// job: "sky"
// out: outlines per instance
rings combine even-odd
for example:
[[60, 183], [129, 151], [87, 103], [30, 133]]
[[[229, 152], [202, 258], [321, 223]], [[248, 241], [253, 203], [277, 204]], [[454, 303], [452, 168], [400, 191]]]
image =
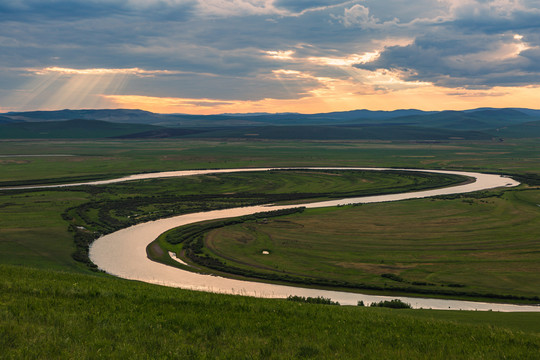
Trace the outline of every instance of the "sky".
[[281, 112], [313, 113], [359, 109], [382, 110], [406, 109], [439, 110], [457, 110], [481, 107], [517, 107], [540, 108], [540, 0], [353, 0], [349, 1], [293, 0], [10, 0], [0, 2], [0, 112], [39, 110], [116, 108], [140, 109], [161, 113], [184, 113], [195, 114]]

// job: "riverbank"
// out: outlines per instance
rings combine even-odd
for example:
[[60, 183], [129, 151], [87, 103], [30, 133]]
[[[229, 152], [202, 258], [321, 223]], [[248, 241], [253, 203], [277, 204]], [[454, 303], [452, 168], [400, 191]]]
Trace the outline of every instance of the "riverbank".
[[[292, 295], [310, 297], [323, 296], [344, 304], [356, 304], [359, 300], [368, 303], [389, 299], [393, 297], [367, 295], [302, 288], [244, 281], [198, 274], [156, 263], [146, 257], [146, 246], [165, 231], [175, 227], [201, 221], [240, 216], [266, 211], [284, 209], [299, 206], [293, 206], [257, 206], [190, 214], [141, 224], [98, 238], [90, 248], [90, 258], [101, 269], [116, 276], [158, 284], [196, 290], [264, 297], [280, 298]], [[519, 185], [516, 181], [502, 176], [478, 173], [431, 170], [431, 172], [458, 174], [476, 178], [474, 183], [440, 189], [417, 192], [326, 201], [302, 205], [308, 208], [313, 208], [358, 203], [368, 203], [384, 201], [395, 201], [414, 198], [461, 193], [499, 187], [506, 187]], [[401, 300], [408, 302], [418, 308], [511, 311], [540, 311], [540, 307], [447, 300], [411, 298], [400, 297]]]

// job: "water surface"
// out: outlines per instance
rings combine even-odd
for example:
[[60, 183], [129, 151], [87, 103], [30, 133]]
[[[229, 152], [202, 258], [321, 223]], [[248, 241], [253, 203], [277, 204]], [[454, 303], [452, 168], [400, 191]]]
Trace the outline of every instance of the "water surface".
[[[335, 170], [402, 170], [464, 175], [476, 179], [470, 183], [438, 189], [405, 193], [352, 198], [282, 206], [263, 205], [212, 211], [183, 215], [140, 224], [100, 237], [90, 247], [90, 258], [99, 268], [113, 275], [124, 278], [186, 289], [271, 298], [282, 298], [292, 295], [311, 297], [322, 296], [339, 302], [343, 305], [356, 305], [361, 299], [366, 304], [377, 301], [399, 298], [417, 308], [508, 311], [540, 311], [540, 307], [453, 300], [369, 295], [348, 292], [323, 290], [232, 279], [216, 276], [199, 274], [161, 264], [148, 259], [146, 255], [146, 246], [164, 232], [172, 228], [201, 221], [240, 216], [261, 212], [302, 206], [313, 208], [351, 204], [393, 201], [469, 192], [500, 187], [509, 187], [519, 185], [517, 181], [500, 175], [438, 170], [366, 168], [342, 168], [321, 167], [308, 169]], [[270, 167], [257, 169], [235, 169], [184, 171], [134, 175], [126, 178], [105, 181], [108, 183], [141, 179], [231, 172], [272, 170]], [[92, 182], [97, 185], [106, 182]]]

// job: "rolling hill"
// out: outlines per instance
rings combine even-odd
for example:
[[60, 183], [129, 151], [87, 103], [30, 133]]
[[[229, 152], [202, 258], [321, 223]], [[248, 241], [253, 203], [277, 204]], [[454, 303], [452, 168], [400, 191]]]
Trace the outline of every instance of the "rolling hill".
[[412, 116], [400, 117], [393, 120], [425, 127], [459, 130], [487, 130], [499, 127], [523, 123], [531, 121], [536, 118], [520, 111], [512, 109], [499, 109], [495, 110], [489, 109], [486, 110], [480, 110], [472, 112], [450, 111], [445, 111], [433, 114], [427, 114]]
[[73, 119], [75, 120], [36, 122], [23, 122], [0, 124], [0, 139], [38, 139], [42, 138], [46, 139], [69, 138], [79, 139], [84, 138], [104, 138], [158, 129], [159, 127], [153, 125], [135, 124], [124, 124], [95, 120]]
[[488, 129], [531, 121], [540, 120], [540, 110], [524, 109], [502, 109], [483, 108], [461, 111], [433, 111], [429, 112], [411, 109], [407, 110], [381, 111], [358, 110], [313, 114], [283, 113], [271, 114], [231, 114], [209, 115], [169, 114], [158, 114], [146, 111], [125, 109], [103, 110], [70, 110], [48, 111], [14, 112], [0, 114], [1, 119], [5, 121], [22, 121], [29, 122], [56, 121], [77, 119], [98, 120], [121, 123], [131, 123], [160, 125], [172, 127], [209, 127], [232, 126], [279, 125], [329, 125], [346, 124], [350, 125], [385, 124], [389, 123], [461, 130], [475, 130]]
[[225, 138], [260, 139], [350, 140], [488, 140], [492, 138], [539, 137], [540, 110], [524, 109], [504, 109], [483, 108], [463, 111], [450, 111], [428, 112], [417, 110], [376, 111], [362, 110], [316, 114], [281, 113], [277, 114], [232, 114], [210, 115], [158, 114], [140, 110], [69, 110], [8, 113], [0, 114], [0, 139], [75, 138], [111, 138], [134, 139], [171, 138]]
[[527, 138], [540, 137], [540, 120], [535, 121], [514, 125], [506, 126], [495, 129], [490, 130], [489, 133], [493, 135], [498, 137], [517, 138]]

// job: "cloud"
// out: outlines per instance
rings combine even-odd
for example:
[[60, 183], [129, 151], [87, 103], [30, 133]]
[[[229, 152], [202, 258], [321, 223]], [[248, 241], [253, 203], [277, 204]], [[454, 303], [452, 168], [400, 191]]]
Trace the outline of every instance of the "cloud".
[[276, 7], [288, 10], [292, 13], [300, 13], [309, 9], [319, 9], [326, 8], [330, 6], [336, 6], [344, 3], [348, 3], [351, 1], [346, 1], [348, 2], [337, 0], [333, 1], [323, 0], [277, 0], [273, 2]]
[[102, 68], [78, 69], [57, 67], [49, 67], [37, 69], [28, 68], [24, 70], [40, 75], [55, 73], [58, 73], [66, 75], [115, 75], [119, 74], [124, 75], [147, 76], [159, 75], [174, 74], [178, 74], [182, 73], [178, 71], [162, 70], [146, 70], [138, 68], [128, 68], [120, 69]]
[[486, 95], [491, 88], [533, 86], [540, 82], [540, 3], [536, 0], [418, 0], [410, 3], [398, 0], [50, 0], [15, 0], [0, 2], [0, 92], [0, 107], [67, 107], [85, 104], [99, 106], [112, 103], [103, 96], [139, 96], [151, 98], [196, 99], [206, 99], [203, 104], [221, 106], [221, 101], [246, 102], [250, 104], [292, 104], [296, 100], [308, 105], [307, 98], [320, 99], [326, 97], [328, 103], [346, 106], [332, 91], [353, 104], [359, 95], [369, 96], [370, 104], [384, 104], [374, 100], [374, 96], [388, 96], [393, 92], [406, 97], [431, 87], [450, 91], [456, 94], [482, 90]]
[[75, 21], [81, 19], [111, 18], [117, 16], [128, 16], [142, 14], [148, 18], [160, 19], [173, 18], [177, 21], [188, 19], [193, 13], [196, 4], [196, 0], [79, 0], [51, 0], [47, 1], [37, 0], [12, 0], [0, 3], [0, 20], [15, 21], [25, 21], [39, 19], [55, 19], [63, 21]]
[[196, 8], [200, 14], [221, 17], [234, 17], [250, 15], [261, 15], [282, 14], [286, 13], [278, 10], [274, 5], [272, 0], [198, 0]]
[[292, 60], [293, 58], [294, 50], [288, 50], [280, 51], [282, 50], [278, 50], [276, 51], [264, 51], [265, 54], [271, 58], [279, 60]]
[[345, 57], [338, 58], [334, 57], [311, 57], [307, 58], [307, 61], [313, 62], [321, 65], [338, 66], [346, 67], [351, 66], [358, 64], [365, 64], [376, 60], [380, 55], [380, 51], [375, 51], [371, 52], [367, 52], [363, 54], [352, 54]]
[[414, 43], [406, 46], [396, 46], [387, 48], [380, 54], [379, 58], [369, 63], [356, 65], [357, 67], [370, 70], [385, 69], [392, 69], [404, 71], [404, 80], [430, 81], [440, 86], [453, 87], [468, 87], [491, 86], [495, 83], [502, 85], [514, 85], [518, 82], [530, 83], [531, 79], [521, 78], [512, 79], [506, 76], [511, 73], [518, 75], [526, 68], [527, 60], [520, 55], [524, 45], [512, 38], [501, 39], [497, 42], [488, 41], [485, 36], [467, 37], [465, 42], [456, 37], [446, 38], [427, 36], [421, 38], [417, 38]]
[[360, 2], [364, 0], [354, 0], [342, 1], [336, 0], [332, 1], [326, 0], [278, 0], [273, 2], [278, 8], [287, 10], [286, 15], [295, 17], [302, 16], [309, 13], [318, 12], [327, 12], [335, 9], [339, 9], [355, 3]]
[[344, 10], [344, 15], [340, 19], [346, 27], [357, 26], [364, 29], [374, 28], [380, 24], [380, 20], [371, 15], [368, 8], [362, 5], [357, 4], [349, 8]]
[[[445, 21], [439, 21], [426, 27], [425, 23], [409, 24], [415, 28], [424, 28], [425, 33], [416, 37], [413, 43], [403, 46], [389, 46], [382, 51], [378, 59], [370, 63], [356, 65], [360, 68], [369, 70], [384, 69], [392, 69], [404, 71], [404, 81], [427, 81], [443, 87], [486, 88], [497, 86], [514, 86], [534, 84], [540, 82], [540, 69], [537, 50], [540, 44], [537, 35], [540, 24], [537, 20], [534, 24], [524, 12], [524, 3], [520, 1], [501, 0], [497, 1], [481, 1], [463, 0], [448, 2], [449, 8]], [[537, 8], [531, 8], [528, 13], [535, 13]]]

